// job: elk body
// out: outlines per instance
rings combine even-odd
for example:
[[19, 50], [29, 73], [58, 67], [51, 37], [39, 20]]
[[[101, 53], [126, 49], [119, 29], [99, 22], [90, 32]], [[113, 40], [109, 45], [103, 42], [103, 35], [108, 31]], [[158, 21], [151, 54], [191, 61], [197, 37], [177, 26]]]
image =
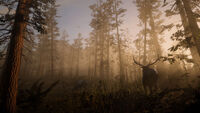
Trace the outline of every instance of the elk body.
[[150, 64], [146, 65], [143, 65], [135, 61], [135, 59], [133, 59], [135, 63], [135, 64], [139, 65], [142, 69], [142, 82], [144, 89], [147, 94], [149, 88], [151, 94], [154, 88], [157, 89], [158, 74], [157, 73], [154, 69], [150, 68], [150, 66], [154, 64], [158, 61], [160, 60], [158, 59], [154, 62]]
[[143, 67], [142, 68], [143, 75], [142, 80], [143, 86], [146, 92], [147, 92], [147, 91], [149, 87], [150, 92], [152, 92], [153, 88], [157, 88], [157, 84], [158, 76], [157, 72], [155, 70], [145, 66]]

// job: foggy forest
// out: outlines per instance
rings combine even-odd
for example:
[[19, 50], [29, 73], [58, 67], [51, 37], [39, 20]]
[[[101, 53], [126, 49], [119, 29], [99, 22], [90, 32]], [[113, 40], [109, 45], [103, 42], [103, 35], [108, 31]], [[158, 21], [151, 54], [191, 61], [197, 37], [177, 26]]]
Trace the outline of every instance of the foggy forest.
[[200, 0], [0, 0], [0, 113], [200, 113], [200, 12]]

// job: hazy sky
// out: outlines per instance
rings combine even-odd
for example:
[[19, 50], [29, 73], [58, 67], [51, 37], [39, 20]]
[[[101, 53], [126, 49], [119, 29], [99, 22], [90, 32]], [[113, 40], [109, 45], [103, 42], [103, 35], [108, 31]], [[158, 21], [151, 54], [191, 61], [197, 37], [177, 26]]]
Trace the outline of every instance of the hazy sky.
[[[65, 29], [68, 33], [71, 39], [76, 38], [78, 33], [82, 33], [84, 37], [88, 37], [88, 35], [92, 30], [89, 25], [91, 21], [91, 11], [89, 8], [89, 6], [97, 2], [95, 1], [97, 0], [58, 0], [58, 3], [62, 5], [60, 6], [59, 11], [59, 15], [62, 17], [58, 20], [59, 22], [60, 31]], [[138, 21], [137, 14], [137, 10], [135, 6], [132, 2], [134, 0], [123, 0], [123, 4], [124, 3], [122, 7], [126, 9], [127, 9], [127, 11], [125, 17], [123, 18], [124, 22], [123, 26], [122, 27], [123, 29], [128, 28], [131, 34], [131, 35], [135, 36], [138, 32], [139, 30], [137, 25]]]
[[[58, 0], [58, 4], [60, 4], [61, 5], [58, 11], [58, 15], [61, 16], [58, 21], [59, 22], [59, 26], [61, 31], [65, 30], [68, 32], [70, 39], [71, 40], [72, 40], [77, 37], [78, 32], [82, 33], [83, 37], [88, 37], [90, 32], [92, 31], [92, 30], [89, 25], [91, 21], [91, 11], [89, 7], [91, 5], [97, 2], [95, 1], [97, 0]], [[138, 25], [139, 21], [137, 16], [138, 16], [137, 8], [136, 7], [134, 3], [133, 5], [133, 0], [122, 0], [123, 2], [123, 8], [127, 9], [127, 11], [124, 18], [123, 17], [124, 22], [123, 26], [120, 28], [124, 29], [128, 28], [130, 34], [132, 39], [133, 38], [136, 39], [137, 37], [136, 36], [139, 31], [142, 28], [138, 27]], [[172, 46], [173, 42], [170, 39], [171, 34], [175, 31], [169, 31], [171, 32], [167, 32], [163, 35], [164, 37], [165, 43], [162, 44], [163, 48], [165, 51]], [[177, 18], [172, 18], [170, 21], [169, 17], [166, 22], [165, 20], [165, 23], [177, 21]]]
[[[57, 0], [57, 3], [61, 5], [60, 6], [58, 10], [58, 16], [60, 16], [60, 18], [58, 18], [58, 24], [59, 22], [58, 28], [59, 26], [61, 33], [64, 29], [65, 30], [68, 32], [70, 40], [72, 40], [76, 38], [78, 33], [82, 33], [83, 37], [87, 38], [92, 30], [90, 26], [89, 25], [91, 21], [92, 18], [91, 13], [92, 13], [89, 7], [91, 5], [97, 2], [95, 1], [97, 0]], [[127, 11], [125, 14], [125, 17], [122, 18], [124, 22], [120, 29], [128, 29], [131, 36], [131, 38], [136, 39], [136, 34], [140, 31], [141, 27], [138, 27], [139, 20], [138, 19], [138, 12], [136, 7], [134, 3], [133, 5], [133, 0], [122, 0], [123, 3], [122, 7], [128, 10]], [[164, 37], [163, 37], [166, 42], [162, 45], [165, 50], [172, 46], [173, 42], [170, 39], [171, 34], [175, 32], [175, 30], [173, 31], [165, 32]], [[181, 19], [176, 17], [174, 18], [169, 18], [165, 19], [165, 23], [174, 23], [180, 20]], [[4, 12], [0, 6], [0, 13], [3, 12]], [[164, 12], [164, 11], [165, 10], [161, 11]]]

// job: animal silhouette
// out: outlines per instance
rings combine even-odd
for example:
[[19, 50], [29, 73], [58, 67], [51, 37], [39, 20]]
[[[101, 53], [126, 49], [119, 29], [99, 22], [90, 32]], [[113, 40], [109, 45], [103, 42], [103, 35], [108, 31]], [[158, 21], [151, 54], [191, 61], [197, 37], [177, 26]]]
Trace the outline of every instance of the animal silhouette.
[[142, 82], [144, 89], [147, 94], [149, 88], [151, 94], [154, 88], [157, 89], [158, 74], [157, 73], [154, 69], [150, 68], [150, 66], [156, 63], [160, 60], [160, 58], [156, 59], [153, 63], [150, 63], [146, 65], [143, 65], [139, 63], [133, 58], [135, 64], [139, 65], [142, 69]]

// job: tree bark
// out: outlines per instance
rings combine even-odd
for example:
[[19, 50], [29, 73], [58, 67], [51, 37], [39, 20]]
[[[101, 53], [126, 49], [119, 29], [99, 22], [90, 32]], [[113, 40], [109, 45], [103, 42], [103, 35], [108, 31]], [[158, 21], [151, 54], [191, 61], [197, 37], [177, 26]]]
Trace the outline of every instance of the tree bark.
[[194, 40], [195, 45], [197, 49], [199, 56], [200, 54], [200, 30], [198, 26], [197, 21], [194, 15], [193, 14], [191, 6], [190, 6], [191, 4], [189, 0], [182, 0], [184, 6], [185, 12], [186, 12], [189, 25], [190, 31], [191, 29], [192, 36]]
[[[180, 0], [176, 0], [177, 5], [180, 15], [184, 30], [186, 34], [187, 35], [191, 33], [191, 31], [189, 27], [189, 25], [186, 14], [184, 8], [184, 7], [181, 1]], [[196, 70], [198, 70], [200, 65], [200, 57], [198, 53], [198, 51], [196, 47], [192, 45], [190, 48], [189, 48], [193, 59]], [[194, 38], [192, 38], [192, 43], [194, 43]]]
[[16, 12], [14, 25], [13, 28], [9, 45], [7, 56], [4, 69], [3, 72], [3, 97], [3, 102], [2, 109], [3, 113], [16, 113], [16, 101], [18, 86], [18, 77], [20, 69], [21, 59], [22, 50], [23, 46], [23, 42], [24, 34], [26, 27], [27, 23], [26, 25], [25, 19], [27, 18], [28, 14], [28, 10], [27, 5], [30, 0], [19, 0], [19, 1]]

